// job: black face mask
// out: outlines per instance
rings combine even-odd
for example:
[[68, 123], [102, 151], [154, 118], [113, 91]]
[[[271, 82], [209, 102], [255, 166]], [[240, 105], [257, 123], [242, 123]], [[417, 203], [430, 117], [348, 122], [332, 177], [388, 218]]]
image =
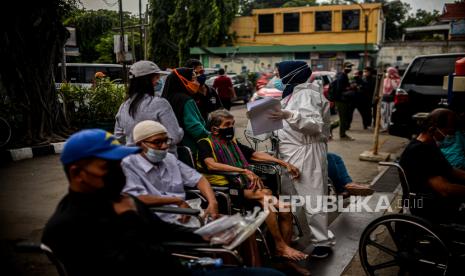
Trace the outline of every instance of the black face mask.
[[230, 127], [226, 128], [219, 128], [218, 132], [219, 132], [220, 137], [228, 141], [231, 141], [234, 137], [235, 131], [234, 127]]
[[344, 71], [347, 75], [348, 74], [353, 70], [349, 69], [344, 69]]
[[206, 81], [207, 77], [205, 74], [200, 74], [202, 75], [197, 76], [197, 81], [201, 84], [199, 85], [204, 85]]
[[119, 164], [115, 164], [110, 167], [106, 175], [103, 176], [104, 186], [101, 191], [102, 195], [103, 196], [111, 201], [118, 200], [124, 187], [126, 183], [126, 178], [124, 172]]

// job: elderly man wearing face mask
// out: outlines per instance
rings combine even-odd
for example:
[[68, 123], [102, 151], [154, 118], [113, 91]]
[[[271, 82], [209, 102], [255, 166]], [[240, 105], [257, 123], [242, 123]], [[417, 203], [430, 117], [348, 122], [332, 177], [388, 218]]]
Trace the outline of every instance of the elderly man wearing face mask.
[[[133, 135], [135, 143], [143, 149], [140, 154], [128, 156], [123, 160], [122, 165], [126, 178], [126, 185], [123, 191], [134, 196], [149, 206], [158, 206], [169, 205], [189, 208], [189, 206], [185, 201], [185, 193], [184, 186], [198, 188], [208, 201], [208, 206], [205, 211], [205, 215], [214, 218], [218, 216], [217, 202], [215, 196], [207, 179], [193, 169], [181, 162], [172, 154], [167, 151], [173, 140], [168, 136], [167, 130], [164, 126], [157, 122], [148, 120], [141, 122], [134, 127]], [[160, 218], [168, 222], [187, 222], [188, 217], [182, 217], [178, 220], [177, 215], [167, 214], [157, 214]]]

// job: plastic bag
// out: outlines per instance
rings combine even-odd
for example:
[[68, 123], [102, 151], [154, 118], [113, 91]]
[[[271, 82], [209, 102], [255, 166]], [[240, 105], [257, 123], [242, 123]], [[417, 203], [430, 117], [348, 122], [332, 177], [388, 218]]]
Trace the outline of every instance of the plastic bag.
[[234, 215], [230, 216], [224, 216], [198, 229], [193, 232], [204, 237], [210, 240], [210, 244], [214, 245], [219, 244], [228, 245], [251, 224], [255, 222], [260, 214], [260, 207], [255, 207], [253, 211], [248, 211], [247, 214], [243, 217], [238, 213]]
[[233, 227], [234, 226], [242, 222], [244, 220], [243, 219], [238, 212], [237, 214], [230, 216], [224, 216], [212, 222], [207, 224], [193, 232], [197, 234], [208, 238], [223, 231]]
[[[178, 220], [184, 215], [177, 215], [175, 220], [172, 222], [186, 227], [194, 228], [198, 228], [201, 226], [200, 222], [197, 218], [190, 216], [188, 222], [184, 223], [182, 223]], [[186, 203], [191, 207], [189, 208], [200, 210], [200, 212], [199, 216], [203, 216], [204, 215], [204, 211], [201, 207], [202, 202], [200, 198], [196, 198], [194, 199], [186, 200]]]

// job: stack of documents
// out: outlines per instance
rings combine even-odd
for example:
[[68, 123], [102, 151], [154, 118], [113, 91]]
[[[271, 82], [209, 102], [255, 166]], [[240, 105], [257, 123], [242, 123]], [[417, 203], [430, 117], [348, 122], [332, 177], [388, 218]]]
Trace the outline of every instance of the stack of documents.
[[247, 103], [248, 116], [251, 124], [252, 128], [253, 135], [258, 135], [271, 132], [283, 128], [283, 124], [282, 120], [271, 120], [270, 117], [272, 113], [276, 112], [281, 111], [281, 105], [280, 101], [274, 98], [268, 97], [259, 100]]

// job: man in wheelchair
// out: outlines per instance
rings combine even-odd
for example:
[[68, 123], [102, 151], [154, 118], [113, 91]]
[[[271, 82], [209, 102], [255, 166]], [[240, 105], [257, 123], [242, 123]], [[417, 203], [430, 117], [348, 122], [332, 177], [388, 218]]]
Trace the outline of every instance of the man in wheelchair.
[[[171, 140], [168, 136], [167, 129], [158, 122], [148, 120], [138, 123], [134, 128], [133, 135], [136, 145], [142, 148], [142, 153], [131, 155], [123, 159], [122, 164], [123, 170], [126, 176], [126, 184], [123, 191], [136, 197], [148, 206], [178, 206], [184, 208], [191, 208], [185, 201], [186, 195], [184, 187], [196, 187], [207, 200], [208, 204], [204, 215], [216, 219], [218, 215], [218, 207], [216, 198], [207, 179], [195, 170], [178, 160], [175, 155], [168, 152]], [[174, 223], [178, 221], [178, 215], [172, 214], [158, 214], [159, 217], [165, 221]], [[189, 216], [181, 216], [178, 222], [185, 223], [189, 220]]]
[[[206, 171], [205, 175], [212, 185], [226, 185], [229, 181], [223, 176], [215, 175], [213, 171], [223, 171], [240, 173], [241, 182], [247, 185], [244, 191], [245, 200], [259, 202], [263, 207], [266, 196], [272, 196], [271, 190], [266, 188], [259, 177], [248, 168], [250, 161], [265, 161], [274, 162], [287, 169], [291, 176], [295, 178], [299, 178], [299, 172], [297, 168], [290, 164], [274, 157], [266, 153], [256, 151], [238, 142], [234, 138], [234, 125], [235, 121], [233, 115], [226, 110], [218, 110], [210, 113], [207, 126], [211, 133], [210, 137], [198, 140], [198, 164], [201, 170]], [[275, 243], [275, 254], [288, 260], [297, 261], [307, 258], [307, 255], [289, 246], [292, 236], [292, 214], [289, 212], [278, 212], [278, 214], [271, 212], [266, 222]]]
[[208, 271], [187, 269], [163, 247], [162, 242], [171, 241], [202, 242], [203, 238], [193, 233], [191, 229], [165, 222], [154, 216], [144, 204], [136, 198], [121, 192], [125, 184], [125, 177], [120, 164], [122, 158], [140, 151], [137, 147], [120, 146], [115, 137], [109, 133], [98, 129], [79, 131], [70, 137], [64, 147], [61, 158], [69, 183], [69, 192], [61, 201], [46, 226], [41, 241], [52, 249], [54, 254], [64, 265], [67, 275], [165, 275], [172, 273], [179, 275], [283, 275], [275, 270], [263, 268], [233, 268]]
[[[458, 169], [452, 167], [443, 155], [437, 145], [448, 136], [454, 134], [456, 121], [455, 113], [447, 109], [440, 108], [433, 111], [426, 118], [421, 127], [421, 131], [417, 138], [412, 140], [404, 151], [400, 159], [400, 165], [405, 171], [411, 192], [416, 193], [418, 199], [422, 198], [423, 202], [422, 206], [416, 206], [410, 209], [414, 214], [434, 222], [444, 223], [451, 222], [465, 224], [465, 213], [460, 210], [460, 206], [465, 202], [465, 171]], [[415, 202], [408, 204], [412, 207]]]

